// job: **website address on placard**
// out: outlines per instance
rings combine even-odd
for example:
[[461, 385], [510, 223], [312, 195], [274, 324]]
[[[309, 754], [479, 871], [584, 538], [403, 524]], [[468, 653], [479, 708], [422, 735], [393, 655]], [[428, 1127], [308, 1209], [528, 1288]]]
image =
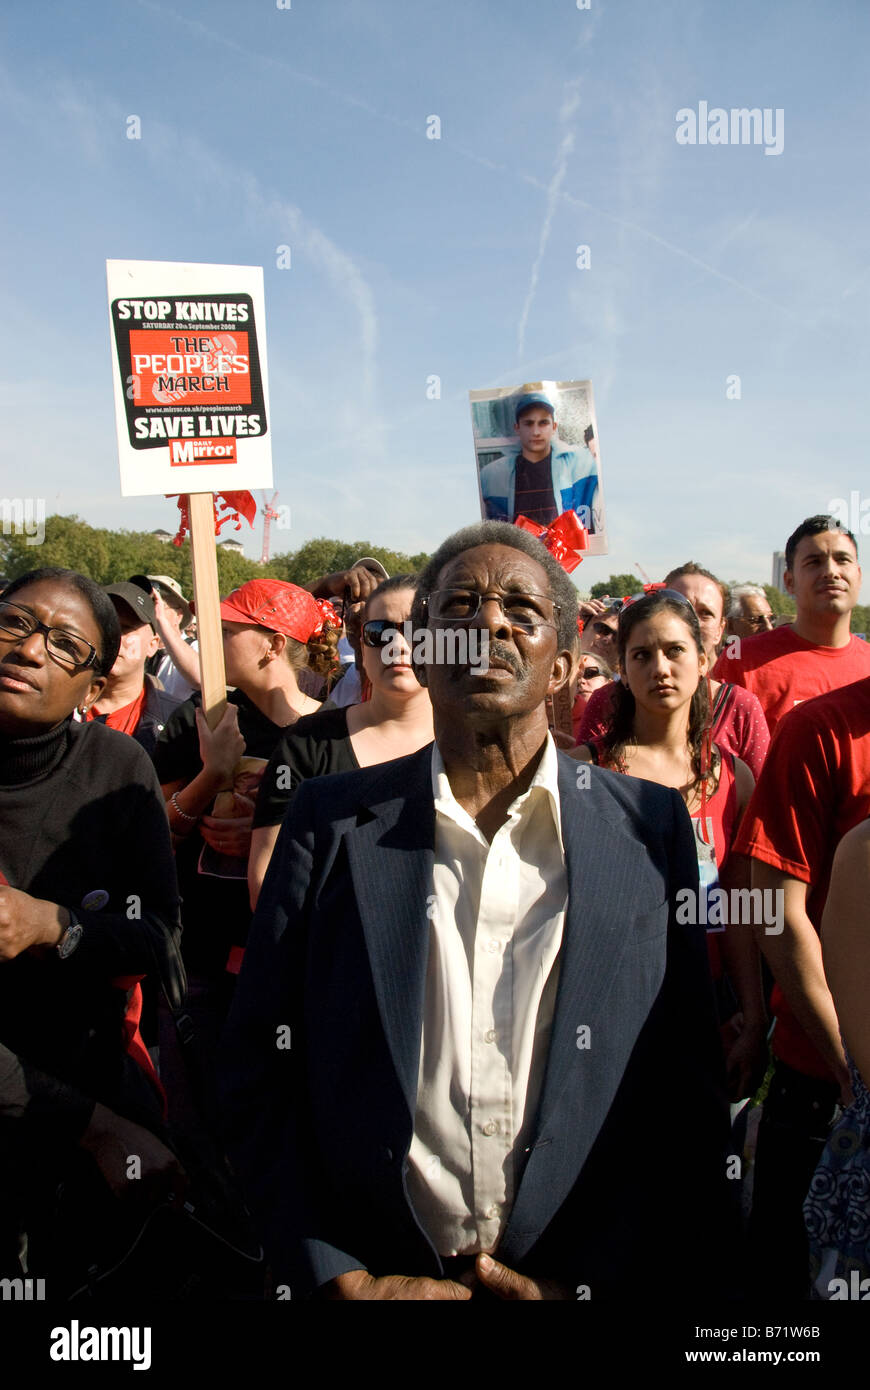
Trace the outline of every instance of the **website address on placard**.
[[766, 1351], [743, 1348], [730, 1351], [686, 1351], [685, 1355], [687, 1362], [739, 1363], [744, 1362], [764, 1362], [776, 1365], [791, 1362], [821, 1362], [821, 1351], [809, 1351], [785, 1352], [774, 1350]]

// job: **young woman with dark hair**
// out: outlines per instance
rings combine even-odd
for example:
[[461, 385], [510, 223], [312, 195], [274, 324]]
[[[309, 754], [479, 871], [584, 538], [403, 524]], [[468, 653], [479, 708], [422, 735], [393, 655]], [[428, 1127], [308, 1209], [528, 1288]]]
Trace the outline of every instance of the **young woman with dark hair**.
[[[714, 903], [713, 888], [725, 889], [728, 904], [736, 901], [732, 890], [749, 886], [749, 861], [730, 852], [754, 783], [751, 772], [735, 755], [718, 747], [710, 737], [710, 703], [706, 678], [709, 664], [693, 605], [679, 591], [664, 589], [644, 596], [621, 609], [618, 631], [619, 682], [614, 685], [610, 720], [599, 742], [581, 745], [575, 754], [581, 761], [594, 761], [614, 770], [678, 789], [687, 807], [695, 830], [703, 906], [699, 897], [696, 921], [716, 920], [719, 914], [706, 912], [703, 905]], [[729, 921], [721, 935], [707, 935], [714, 978], [722, 979], [717, 942], [721, 940], [724, 967], [739, 1004], [737, 1013], [720, 1000], [732, 1099], [750, 1094], [764, 1057], [765, 1021], [758, 954], [750, 923]]]
[[[756, 696], [739, 685], [710, 679], [708, 685], [711, 707], [712, 736], [720, 748], [730, 751], [748, 766], [755, 779], [759, 774], [768, 750], [770, 737], [762, 709]], [[727, 589], [709, 570], [691, 561], [670, 571], [664, 582], [691, 603], [698, 618], [702, 641], [711, 671], [724, 630]], [[599, 693], [593, 692], [582, 715], [578, 732], [578, 742], [597, 742], [607, 722], [609, 705], [616, 688], [606, 687]]]

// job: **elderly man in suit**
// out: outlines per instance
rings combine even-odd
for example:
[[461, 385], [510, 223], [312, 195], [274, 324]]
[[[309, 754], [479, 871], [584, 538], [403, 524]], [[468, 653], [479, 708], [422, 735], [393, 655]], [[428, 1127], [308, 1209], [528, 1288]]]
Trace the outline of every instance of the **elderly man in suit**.
[[[301, 784], [281, 830], [253, 925], [226, 1041], [226, 1100], [230, 1146], [270, 1249], [276, 1280], [298, 1295], [354, 1299], [661, 1297], [685, 1289], [730, 1290], [733, 1182], [728, 1182], [728, 1112], [703, 929], [679, 924], [675, 898], [698, 892], [694, 837], [677, 792], [578, 764], [556, 750], [547, 728], [546, 698], [569, 678], [576, 636], [577, 593], [538, 539], [506, 523], [484, 522], [447, 539], [422, 573], [412, 618], [416, 632], [479, 629], [488, 639], [488, 666], [432, 642], [422, 677], [432, 697], [436, 743], [406, 758]], [[664, 1121], [676, 1100], [683, 1132], [672, 1138]]]

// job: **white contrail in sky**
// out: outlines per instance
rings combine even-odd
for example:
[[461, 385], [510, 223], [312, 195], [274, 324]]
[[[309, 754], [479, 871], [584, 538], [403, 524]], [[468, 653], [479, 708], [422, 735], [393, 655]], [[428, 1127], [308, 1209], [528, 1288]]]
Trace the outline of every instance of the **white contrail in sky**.
[[[421, 123], [394, 115], [340, 87], [294, 67], [273, 54], [264, 54], [250, 49], [204, 24], [154, 0], [136, 0], [141, 8], [174, 21], [253, 62], [285, 71], [299, 81], [321, 90], [332, 100], [362, 111], [376, 119], [415, 134], [419, 133]], [[713, 266], [708, 262], [641, 225], [613, 214], [584, 200], [575, 197], [559, 188], [552, 202], [562, 201], [600, 215], [612, 223], [653, 242], [712, 277], [805, 326], [816, 327], [790, 309]], [[528, 186], [541, 189], [545, 186], [535, 176], [486, 157], [449, 139], [444, 145], [447, 150], [491, 171], [522, 179]], [[588, 12], [594, 22], [586, 24], [576, 46], [582, 49], [591, 44], [598, 27], [601, 10]], [[524, 318], [520, 320], [524, 337], [528, 312], [524, 305]], [[552, 213], [545, 225], [548, 236]], [[854, 292], [854, 286], [850, 286], [843, 297]], [[535, 266], [539, 273], [541, 252]]]
[[[573, 130], [567, 128], [563, 135], [558, 152], [555, 171], [548, 187], [546, 212], [540, 234], [537, 255], [532, 268], [530, 282], [517, 329], [517, 355], [521, 358], [524, 352], [526, 328], [538, 283], [540, 271], [550, 234], [570, 156], [573, 150], [575, 138]], [[580, 103], [580, 80], [576, 79], [565, 86], [565, 96], [560, 113], [560, 123], [564, 127], [570, 122]]]

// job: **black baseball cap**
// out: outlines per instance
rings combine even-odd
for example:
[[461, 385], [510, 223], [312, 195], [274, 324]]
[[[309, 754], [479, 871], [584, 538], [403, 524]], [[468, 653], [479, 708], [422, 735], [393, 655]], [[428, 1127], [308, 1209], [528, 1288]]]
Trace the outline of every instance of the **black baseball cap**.
[[120, 599], [139, 617], [141, 622], [148, 623], [151, 627], [156, 633], [156, 620], [154, 607], [150, 592], [147, 592], [136, 584], [129, 582], [122, 582], [114, 585], [104, 586], [104, 592], [111, 597], [116, 597]]

